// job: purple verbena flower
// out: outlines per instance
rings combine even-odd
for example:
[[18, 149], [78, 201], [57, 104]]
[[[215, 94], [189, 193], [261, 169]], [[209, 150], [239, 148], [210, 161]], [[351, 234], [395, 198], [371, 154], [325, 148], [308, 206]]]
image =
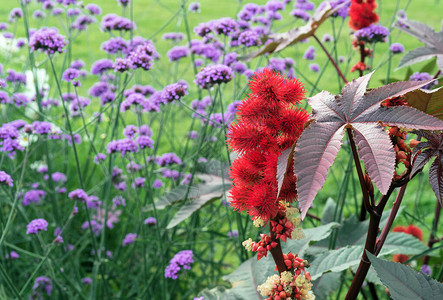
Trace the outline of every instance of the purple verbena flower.
[[170, 49], [167, 54], [171, 62], [180, 60], [181, 58], [189, 56], [189, 51], [188, 47], [184, 46], [177, 46]]
[[34, 203], [39, 204], [42, 199], [46, 196], [46, 192], [42, 190], [31, 190], [27, 192], [26, 192], [23, 197], [23, 206], [27, 206], [32, 203]]
[[234, 76], [231, 68], [225, 65], [221, 64], [217, 64], [215, 65], [211, 65], [206, 67], [196, 75], [195, 83], [204, 89], [208, 89], [217, 84], [226, 83], [232, 80]]
[[159, 188], [163, 187], [163, 182], [159, 179], [155, 179], [157, 180], [154, 180], [153, 184], [153, 188], [156, 189], [161, 189]]
[[161, 93], [161, 97], [164, 102], [165, 103], [172, 102], [176, 100], [180, 100], [183, 97], [188, 94], [188, 86], [186, 82], [184, 81], [179, 81], [179, 82], [171, 84], [165, 87]]
[[177, 42], [183, 40], [185, 36], [184, 35], [183, 33], [179, 32], [169, 32], [171, 33], [166, 33], [161, 37], [165, 40], [170, 40], [174, 42]]
[[80, 73], [78, 69], [73, 68], [69, 68], [65, 70], [62, 75], [62, 80], [69, 82], [79, 77], [80, 75]]
[[295, 17], [296, 18], [301, 19], [305, 21], [308, 21], [310, 18], [311, 17], [309, 13], [308, 14], [305, 10], [299, 9], [295, 9], [291, 11], [291, 15]]
[[95, 164], [99, 164], [101, 162], [99, 161], [104, 161], [106, 159], [106, 155], [102, 153], [98, 153], [95, 157], [94, 155], [94, 162]]
[[405, 50], [404, 46], [400, 43], [395, 43], [391, 44], [391, 45], [389, 49], [393, 54], [396, 54], [403, 53]]
[[87, 7], [85, 7], [89, 12], [92, 15], [100, 15], [101, 13], [101, 8], [97, 5], [92, 3], [85, 6]]
[[432, 272], [432, 271], [429, 265], [425, 264], [424, 263], [421, 267], [421, 272], [429, 276], [431, 276]]
[[29, 235], [30, 234], [36, 234], [40, 231], [47, 231], [48, 222], [44, 219], [40, 218], [41, 219], [35, 219], [30, 222], [27, 226], [27, 231], [25, 232]]
[[43, 28], [38, 30], [32, 34], [30, 38], [29, 45], [31, 52], [36, 51], [41, 51], [47, 54], [53, 54], [57, 52], [61, 53], [64, 52], [64, 48], [68, 43], [63, 36], [59, 34], [57, 28]]
[[77, 190], [71, 191], [67, 196], [73, 200], [79, 200], [83, 202], [85, 202], [87, 201], [89, 197], [84, 190], [80, 189], [75, 189]]
[[100, 59], [93, 64], [91, 68], [91, 74], [97, 75], [101, 75], [107, 71], [114, 68], [114, 65], [112, 61], [108, 59]]
[[386, 38], [389, 34], [389, 30], [385, 27], [377, 24], [376, 25], [372, 24], [367, 27], [361, 29], [355, 32], [354, 36], [358, 39], [357, 40], [366, 42], [370, 43], [379, 42], [385, 42]]
[[215, 33], [219, 35], [222, 34], [228, 36], [235, 32], [238, 28], [238, 24], [237, 23], [234, 19], [230, 18], [223, 18], [216, 20], [212, 23], [212, 27]]
[[134, 242], [137, 238], [137, 234], [133, 233], [128, 233], [125, 237], [122, 243], [123, 246], [126, 246]]
[[166, 267], [165, 272], [165, 276], [166, 278], [177, 279], [179, 271], [183, 268], [184, 269], [190, 270], [191, 266], [190, 265], [194, 262], [193, 258], [193, 254], [192, 250], [185, 250], [178, 252], [170, 261], [169, 265]]
[[309, 67], [311, 71], [315, 72], [319, 72], [320, 70], [320, 66], [318, 64], [314, 63], [312, 64], [310, 64]]
[[303, 57], [308, 60], [314, 60], [315, 58], [315, 53], [316, 49], [314, 47], [310, 46], [306, 51], [307, 52], [305, 52]]
[[101, 26], [103, 30], [108, 31], [116, 30], [119, 31], [127, 31], [136, 29], [135, 23], [128, 19], [117, 15], [115, 14], [106, 14], [102, 19]]
[[10, 175], [3, 171], [0, 171], [0, 184], [3, 185], [7, 185], [11, 187], [13, 186], [13, 181]]
[[[409, 81], [424, 81], [429, 80], [433, 78], [429, 73], [425, 72], [419, 73], [421, 72], [416, 72], [410, 76]], [[423, 89], [430, 89], [434, 86], [438, 84], [438, 81], [436, 80], [432, 81], [432, 82], [425, 86], [421, 87]]]
[[51, 295], [52, 289], [52, 282], [49, 278], [44, 276], [40, 276], [35, 279], [35, 282], [32, 288], [33, 291], [31, 297], [33, 299], [43, 299], [43, 293], [45, 293], [49, 296]]
[[156, 218], [152, 217], [147, 217], [149, 218], [145, 219], [144, 224], [152, 226], [152, 225], [156, 225], [157, 221]]
[[200, 3], [198, 2], [191, 2], [188, 7], [188, 11], [196, 13], [199, 13], [200, 11]]

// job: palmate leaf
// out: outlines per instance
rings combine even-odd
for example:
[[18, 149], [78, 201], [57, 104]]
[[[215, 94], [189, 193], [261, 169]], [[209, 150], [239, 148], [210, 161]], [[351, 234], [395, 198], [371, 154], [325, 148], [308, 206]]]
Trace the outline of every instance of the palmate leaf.
[[379, 277], [383, 283], [389, 290], [391, 297], [395, 300], [404, 300], [413, 299], [434, 300], [441, 299], [443, 292], [443, 285], [425, 274], [417, 272], [408, 266], [398, 263], [383, 260], [373, 255], [367, 251], [367, 255]]
[[307, 100], [312, 108], [312, 117], [315, 121], [306, 128], [297, 142], [294, 155], [294, 171], [297, 178], [297, 187], [302, 218], [304, 218], [318, 191], [325, 182], [329, 168], [333, 163], [341, 146], [345, 128], [353, 128], [353, 138], [358, 146], [359, 153], [366, 167], [368, 174], [382, 194], [386, 193], [393, 177], [394, 171], [395, 154], [389, 137], [380, 124], [415, 129], [439, 130], [443, 128], [443, 121], [410, 107], [405, 106], [397, 107], [382, 107], [380, 103], [389, 98], [400, 96], [419, 88], [429, 83], [431, 81], [409, 82], [397, 82], [366, 92], [367, 85], [373, 73], [370, 73], [347, 84], [343, 89], [341, 94], [336, 96], [324, 91]]
[[429, 170], [429, 181], [436, 196], [441, 205], [443, 205], [443, 136], [443, 132], [430, 132], [421, 130], [416, 132], [419, 135], [427, 139], [427, 141], [419, 143], [414, 149], [413, 154], [413, 164], [410, 177], [412, 178], [419, 171], [434, 157], [436, 157]]
[[268, 41], [263, 47], [256, 51], [244, 57], [244, 59], [250, 60], [251, 59], [268, 53], [272, 53], [280, 51], [296, 43], [301, 41], [314, 35], [319, 26], [329, 17], [333, 14], [339, 9], [343, 6], [349, 4], [346, 2], [333, 9], [330, 4], [326, 4], [322, 10], [316, 12], [308, 22], [307, 24], [298, 28], [293, 29], [285, 33], [281, 33], [272, 35], [266, 38]]
[[409, 106], [413, 107], [419, 110], [442, 120], [443, 120], [443, 87], [433, 90], [426, 90], [422, 89], [416, 90], [406, 94], [404, 97]]
[[405, 19], [407, 18], [398, 19], [398, 21], [396, 28], [409, 34], [413, 36], [425, 44], [426, 46], [415, 49], [409, 52], [403, 56], [398, 67], [400, 68], [422, 61], [435, 57], [437, 57], [437, 64], [439, 68], [443, 70], [443, 32], [436, 33], [433, 29], [425, 24], [416, 21]]

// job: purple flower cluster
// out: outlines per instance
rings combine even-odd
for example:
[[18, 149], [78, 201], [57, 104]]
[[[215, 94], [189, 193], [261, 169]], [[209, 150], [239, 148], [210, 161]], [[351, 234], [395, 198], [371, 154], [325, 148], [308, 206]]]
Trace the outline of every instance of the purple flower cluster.
[[177, 42], [183, 40], [185, 36], [184, 35], [183, 33], [177, 32], [172, 32], [170, 33], [166, 33], [161, 37], [165, 40], [170, 40], [174, 42]]
[[190, 264], [194, 262], [193, 258], [193, 254], [192, 250], [185, 250], [178, 252], [170, 261], [169, 265], [166, 267], [165, 272], [165, 276], [166, 278], [177, 279], [179, 271], [183, 268], [183, 269], [190, 270], [191, 268]]
[[63, 49], [67, 44], [67, 42], [63, 36], [59, 34], [57, 28], [43, 28], [35, 32], [34, 32], [30, 38], [29, 45], [31, 51], [41, 51], [47, 54], [53, 54], [56, 52], [62, 53], [65, 50]]
[[246, 30], [242, 32], [241, 32], [239, 36], [238, 37], [238, 42], [246, 47], [257, 46], [261, 44], [260, 36], [258, 32], [254, 30]]
[[48, 222], [44, 219], [40, 218], [41, 219], [35, 219], [30, 222], [27, 226], [27, 231], [25, 232], [29, 235], [30, 234], [36, 234], [40, 231], [47, 231]]
[[157, 165], [162, 167], [171, 165], [175, 164], [180, 165], [182, 164], [182, 160], [174, 153], [164, 153], [161, 157], [157, 158], [156, 161]]
[[324, 9], [328, 3], [329, 3], [332, 8], [334, 9], [338, 7], [339, 7], [337, 11], [332, 14], [332, 17], [342, 17], [343, 19], [347, 17], [348, 15], [349, 8], [351, 4], [351, 1], [347, 0], [331, 0], [329, 1], [325, 1], [320, 4], [317, 10], [318, 11], [320, 11]]
[[105, 160], [106, 159], [106, 155], [102, 153], [98, 153], [95, 157], [94, 155], [94, 162], [95, 164], [99, 164], [100, 162]]
[[310, 64], [309, 67], [311, 71], [315, 72], [319, 72], [320, 70], [320, 66], [318, 64], [314, 63], [312, 64]]
[[310, 46], [306, 51], [304, 54], [304, 59], [310, 60], [314, 60], [315, 58], [315, 53], [316, 49], [314, 47]]
[[189, 56], [189, 51], [188, 47], [184, 46], [177, 46], [170, 49], [167, 54], [171, 62], [180, 60], [181, 58]]
[[244, 5], [242, 9], [237, 15], [240, 20], [245, 21], [251, 21], [255, 15], [259, 12], [259, 7], [257, 4], [253, 3], [248, 3]]
[[102, 19], [101, 26], [103, 30], [108, 31], [116, 30], [117, 31], [128, 31], [136, 29], [135, 23], [128, 19], [117, 15], [115, 14], [106, 14]]
[[195, 83], [203, 89], [208, 89], [217, 84], [226, 83], [232, 80], [234, 76], [231, 68], [225, 65], [221, 64], [217, 64], [215, 65], [211, 65], [206, 67], [196, 75]]
[[404, 46], [400, 43], [393, 43], [389, 48], [390, 51], [394, 54], [396, 54], [403, 53], [405, 50]]
[[85, 6], [87, 7], [85, 7], [91, 15], [100, 15], [101, 13], [101, 8], [97, 5], [92, 3], [87, 5]]
[[46, 196], [46, 192], [42, 190], [37, 190], [39, 189], [35, 190], [31, 190], [25, 193], [23, 197], [23, 206], [26, 206], [32, 203], [40, 203], [41, 200]]
[[308, 21], [310, 18], [311, 17], [309, 13], [304, 10], [300, 9], [295, 9], [291, 11], [291, 15], [295, 17], [296, 18], [301, 19], [305, 21]]
[[[425, 72], [419, 73], [421, 72], [416, 72], [410, 76], [409, 81], [425, 81], [430, 80], [434, 77], [429, 74], [430, 73]], [[422, 87], [422, 89], [430, 89], [434, 86], [438, 84], [438, 82], [439, 81], [435, 80], [430, 83]]]
[[167, 86], [162, 90], [161, 94], [161, 98], [165, 103], [170, 102], [172, 102], [176, 100], [180, 100], [183, 97], [188, 94], [188, 84], [184, 81], [179, 81], [179, 82], [171, 84]]
[[7, 73], [6, 81], [13, 83], [20, 84], [20, 83], [25, 84], [26, 84], [26, 76], [24, 73], [20, 73], [13, 70], [14, 69], [9, 69], [8, 68]]
[[52, 282], [49, 278], [44, 276], [41, 276], [36, 278], [35, 282], [32, 288], [33, 292], [32, 293], [31, 299], [43, 299], [43, 293], [45, 293], [49, 296], [51, 295], [52, 291]]
[[94, 63], [91, 68], [91, 73], [95, 75], [101, 75], [107, 71], [113, 69], [114, 67], [112, 60], [106, 59], [101, 59], [94, 62]]
[[0, 171], [0, 184], [5, 185], [7, 185], [11, 187], [13, 186], [13, 181], [10, 175], [3, 171]]
[[377, 25], [372, 24], [367, 27], [361, 29], [355, 32], [354, 36], [358, 39], [357, 40], [366, 42], [370, 43], [379, 42], [385, 42], [386, 37], [390, 34], [388, 29], [385, 27], [377, 24]]
[[116, 54], [120, 52], [125, 53], [127, 53], [129, 47], [127, 41], [120, 37], [115, 37], [117, 38], [112, 38], [107, 41], [103, 42], [101, 45], [101, 49], [102, 49], [109, 54]]
[[14, 251], [11, 251], [10, 254], [6, 254], [5, 257], [5, 259], [18, 259], [20, 257], [18, 253]]
[[238, 24], [234, 19], [230, 18], [220, 18], [222, 19], [214, 20], [212, 24], [212, 28], [216, 34], [220, 35], [222, 34], [228, 36], [232, 34], [237, 31], [238, 27]]
[[128, 233], [125, 237], [122, 243], [123, 246], [126, 246], [134, 242], [137, 238], [137, 234], [133, 233]]
[[78, 69], [74, 68], [69, 68], [65, 70], [62, 75], [62, 80], [69, 82], [79, 77], [80, 76], [80, 72]]
[[200, 3], [196, 2], [191, 2], [188, 7], [188, 9], [190, 12], [199, 13], [200, 11]]
[[156, 218], [152, 217], [148, 217], [148, 218], [144, 220], [144, 224], [152, 226], [152, 225], [156, 225], [157, 221]]
[[81, 31], [85, 31], [87, 28], [87, 26], [96, 22], [96, 19], [90, 16], [86, 15], [79, 15], [76, 20], [72, 23], [71, 27], [74, 29]]

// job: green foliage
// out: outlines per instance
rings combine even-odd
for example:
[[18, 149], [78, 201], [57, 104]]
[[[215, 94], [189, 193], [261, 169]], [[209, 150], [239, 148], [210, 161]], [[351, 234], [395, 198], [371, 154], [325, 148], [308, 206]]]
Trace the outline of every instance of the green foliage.
[[383, 260], [367, 252], [368, 257], [382, 282], [388, 288], [392, 298], [395, 300], [421, 299], [426, 300], [435, 300], [440, 299], [443, 294], [443, 285], [430, 277], [420, 272], [416, 272], [411, 268], [402, 264]]

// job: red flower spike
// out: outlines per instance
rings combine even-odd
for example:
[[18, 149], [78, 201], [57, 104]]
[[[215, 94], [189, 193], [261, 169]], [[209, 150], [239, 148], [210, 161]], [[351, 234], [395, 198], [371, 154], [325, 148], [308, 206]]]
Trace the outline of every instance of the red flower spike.
[[[234, 186], [231, 191], [232, 205], [235, 209], [240, 211], [247, 210], [252, 217], [259, 217], [266, 222], [276, 217], [280, 207], [277, 199], [277, 184], [276, 175], [278, 158], [281, 152], [291, 147], [301, 134], [305, 123], [309, 117], [306, 111], [290, 106], [301, 101], [304, 97], [305, 92], [301, 83], [293, 79], [288, 79], [269, 69], [266, 69], [255, 74], [249, 82], [251, 92], [245, 100], [239, 105], [237, 123], [230, 128], [228, 138], [229, 147], [240, 154], [237, 162], [233, 164], [231, 174]], [[290, 170], [282, 187], [280, 199], [291, 201], [297, 199], [295, 174]], [[289, 236], [286, 232], [276, 232], [279, 234]]]
[[365, 2], [361, 0], [351, 0], [351, 5], [349, 9], [349, 18], [350, 16], [349, 25], [351, 29], [358, 30], [367, 27], [372, 24], [378, 22], [379, 18], [378, 14], [374, 12], [377, 6], [373, 0], [369, 0]]

